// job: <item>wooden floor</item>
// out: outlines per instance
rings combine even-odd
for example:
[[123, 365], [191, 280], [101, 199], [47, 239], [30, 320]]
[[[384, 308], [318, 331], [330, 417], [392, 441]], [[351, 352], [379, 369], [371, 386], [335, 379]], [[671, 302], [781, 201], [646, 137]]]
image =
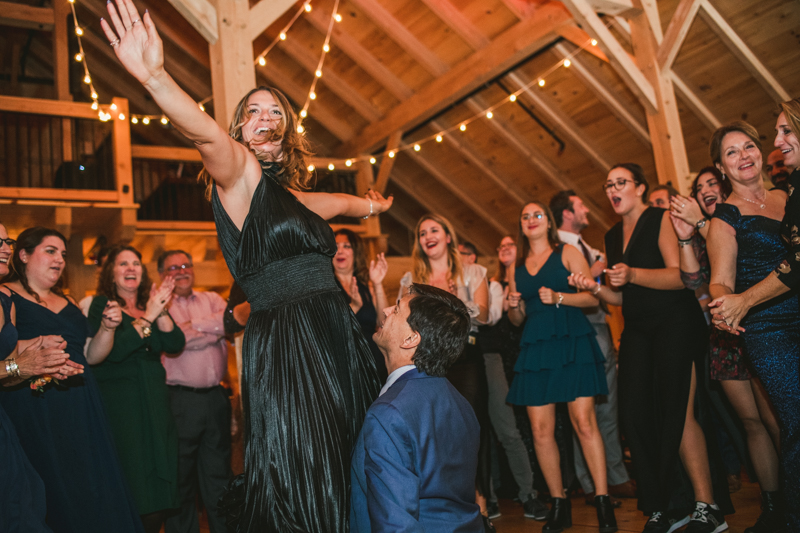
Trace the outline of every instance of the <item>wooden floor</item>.
[[[742, 489], [731, 495], [736, 513], [726, 517], [730, 533], [743, 533], [744, 529], [754, 524], [760, 513], [760, 494], [758, 485], [754, 483], [743, 482]], [[524, 518], [522, 506], [510, 500], [499, 500], [502, 516], [493, 521], [498, 533], [539, 533], [545, 523]], [[573, 526], [566, 531], [570, 533], [597, 533], [598, 529], [595, 508], [585, 505], [583, 496], [572, 498], [573, 512], [572, 510]], [[620, 532], [629, 532], [640, 533], [644, 527], [647, 519], [636, 508], [636, 499], [624, 499], [622, 507], [615, 512]]]

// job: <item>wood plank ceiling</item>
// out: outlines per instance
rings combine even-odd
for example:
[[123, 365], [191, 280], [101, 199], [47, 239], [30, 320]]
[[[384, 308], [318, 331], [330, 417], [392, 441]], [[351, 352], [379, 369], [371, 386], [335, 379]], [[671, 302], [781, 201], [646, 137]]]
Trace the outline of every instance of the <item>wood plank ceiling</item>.
[[[342, 0], [324, 72], [304, 126], [319, 156], [347, 157], [383, 153], [391, 134], [402, 131], [400, 146], [407, 146], [458, 124], [531, 82], [574, 51], [587, 38], [563, 3], [544, 0]], [[421, 151], [403, 150], [396, 156], [386, 191], [395, 195], [397, 208], [381, 218], [394, 253], [409, 254], [415, 220], [426, 211], [436, 211], [451, 219], [459, 234], [490, 255], [503, 235], [514, 232], [520, 207], [530, 199], [548, 200], [556, 191], [571, 187], [579, 193], [592, 211], [589, 239], [599, 246], [602, 233], [617, 220], [600, 187], [610, 165], [627, 160], [641, 164], [653, 184], [657, 182], [652, 142], [644, 106], [605, 56], [606, 46], [578, 52], [570, 69], [561, 68], [546, 76], [546, 86], [528, 89], [514, 102], [496, 109], [493, 118], [473, 121], [465, 131], [446, 135], [443, 143], [426, 143]], [[800, 94], [800, 3], [776, 0], [649, 0], [640, 5], [655, 24], [655, 39], [679, 46], [663, 46], [658, 57], [674, 86], [690, 170], [695, 171], [708, 164], [708, 139], [717, 125], [742, 118], [752, 123], [763, 137], [766, 152], [771, 151], [778, 100]], [[279, 87], [300, 109], [311, 85], [334, 0], [312, 0], [312, 11], [298, 19], [285, 39], [268, 55], [266, 67], [256, 66], [257, 82]], [[168, 1], [136, 1], [140, 9], [149, 8], [164, 40], [167, 70], [198, 101], [212, 94], [208, 44]], [[1, 35], [0, 93], [52, 98], [53, 65], [49, 33], [18, 28]], [[105, 12], [104, 0], [77, 0], [77, 13], [87, 33], [84, 44], [102, 101], [114, 96], [128, 97], [132, 113], [150, 114], [159, 112], [142, 88], [117, 65], [97, 22]], [[186, 145], [186, 140], [170, 129], [132, 124], [134, 143]], [[599, 15], [624, 53], [632, 54], [631, 27], [623, 16]], [[260, 53], [278, 34], [302, 3], [298, 2], [253, 40], [254, 56]], [[72, 86], [77, 100], [84, 89], [79, 82]], [[568, 1], [573, 9], [584, 2]], [[205, 108], [213, 114], [213, 102]]]

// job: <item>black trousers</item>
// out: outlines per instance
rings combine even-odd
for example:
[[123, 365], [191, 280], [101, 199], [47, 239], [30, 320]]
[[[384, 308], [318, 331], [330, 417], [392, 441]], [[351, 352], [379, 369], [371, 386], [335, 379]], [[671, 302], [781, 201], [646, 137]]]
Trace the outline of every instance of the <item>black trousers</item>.
[[206, 509], [211, 533], [223, 533], [227, 531], [223, 517], [217, 512], [217, 503], [224, 493], [232, 475], [231, 468], [231, 406], [226, 390], [221, 385], [204, 392], [194, 392], [170, 386], [170, 402], [179, 437], [179, 487], [180, 513], [167, 519], [164, 533], [199, 533], [198, 509], [196, 500], [198, 489], [201, 500]]

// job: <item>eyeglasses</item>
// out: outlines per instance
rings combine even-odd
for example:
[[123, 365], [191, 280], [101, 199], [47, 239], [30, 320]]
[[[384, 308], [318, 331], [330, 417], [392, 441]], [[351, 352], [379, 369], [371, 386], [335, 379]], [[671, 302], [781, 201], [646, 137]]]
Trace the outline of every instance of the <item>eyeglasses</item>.
[[616, 190], [621, 190], [625, 187], [628, 182], [633, 182], [633, 180], [622, 179], [617, 181], [610, 181], [604, 184], [603, 189], [605, 192], [609, 191], [612, 187]]
[[194, 265], [190, 264], [183, 264], [181, 265], [176, 265], [168, 267], [164, 270], [170, 274], [175, 273], [179, 271], [187, 271], [192, 269]]
[[536, 212], [538, 213], [530, 214], [526, 213], [521, 216], [521, 220], [523, 221], [527, 221], [531, 219], [531, 218], [535, 218], [540, 220], [544, 218], [545, 217], [544, 213], [540, 212]]
[[8, 247], [12, 247], [16, 244], [16, 240], [8, 238], [4, 239], [0, 238], [0, 247], [2, 247], [2, 243], [8, 244], [10, 246]]

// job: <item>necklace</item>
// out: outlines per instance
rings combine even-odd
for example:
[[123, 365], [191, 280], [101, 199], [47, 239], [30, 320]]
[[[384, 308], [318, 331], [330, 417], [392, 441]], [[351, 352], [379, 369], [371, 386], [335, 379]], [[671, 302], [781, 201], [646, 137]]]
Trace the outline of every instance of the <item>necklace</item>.
[[757, 201], [747, 198], [742, 195], [738, 193], [737, 194], [741, 198], [746, 201], [755, 205], [758, 205], [762, 210], [766, 208], [766, 203], [765, 205], [766, 197], [766, 191], [765, 191], [763, 200]]

